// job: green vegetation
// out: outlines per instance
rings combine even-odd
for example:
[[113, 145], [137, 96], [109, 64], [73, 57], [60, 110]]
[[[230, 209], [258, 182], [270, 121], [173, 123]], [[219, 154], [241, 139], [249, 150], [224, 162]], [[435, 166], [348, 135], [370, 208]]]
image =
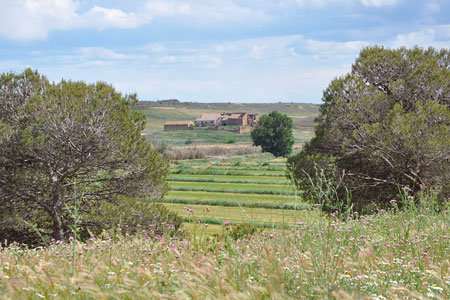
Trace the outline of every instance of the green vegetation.
[[289, 184], [290, 182], [285, 179], [281, 179], [280, 177], [272, 176], [232, 176], [216, 175], [213, 177], [208, 175], [204, 175], [190, 174], [189, 175], [183, 174], [170, 174], [167, 180], [170, 181], [174, 181], [211, 182], [247, 183], [274, 184]]
[[[309, 142], [300, 153], [290, 158], [288, 162], [290, 172], [299, 189], [306, 192], [307, 197], [322, 201], [316, 195], [322, 195], [321, 190], [334, 190], [336, 203], [328, 202], [327, 208], [332, 211], [336, 209], [353, 207], [359, 210], [388, 205], [390, 200], [396, 198], [403, 187], [407, 187], [412, 198], [426, 190], [435, 187], [439, 192], [439, 201], [445, 202], [450, 195], [450, 69], [449, 50], [422, 49], [417, 47], [409, 50], [404, 48], [393, 50], [376, 47], [368, 47], [362, 51], [353, 66], [352, 73], [332, 81], [323, 96], [324, 105], [321, 107], [316, 129], [316, 137]], [[349, 194], [352, 200], [342, 206]]]
[[51, 83], [43, 76], [28, 69], [19, 74], [10, 73], [1, 75], [0, 80], [0, 241], [7, 240], [31, 244], [48, 241], [52, 238], [61, 240], [79, 230], [88, 236], [88, 232], [103, 228], [104, 223], [95, 222], [95, 213], [101, 202], [121, 203], [119, 196], [160, 198], [165, 190], [165, 180], [168, 170], [168, 162], [162, 159], [140, 134], [145, 125], [145, 116], [131, 109], [137, 102], [135, 96], [123, 96], [115, 91], [113, 87], [104, 83], [88, 84], [81, 82], [62, 81], [58, 83]]
[[207, 191], [218, 191], [233, 192], [256, 191], [252, 193], [267, 193], [288, 194], [292, 192], [292, 187], [288, 187], [283, 185], [263, 184], [259, 184], [227, 183], [218, 183], [214, 182], [210, 183], [198, 182], [181, 182], [169, 181], [169, 188], [172, 190], [179, 190], [182, 188], [187, 188], [183, 190], [189, 190], [189, 188], [193, 188], [190, 190]]
[[213, 192], [191, 191], [176, 191], [170, 190], [167, 195], [164, 199], [185, 199], [190, 200], [213, 201], [231, 201], [241, 203], [272, 203], [276, 204], [283, 203], [295, 203], [299, 201], [295, 196], [287, 195], [254, 194], [229, 193], [223, 192]]
[[234, 112], [244, 111], [250, 113], [262, 115], [267, 114], [275, 110], [280, 112], [286, 114], [293, 119], [293, 132], [296, 143], [302, 144], [312, 138], [314, 134], [313, 128], [314, 120], [317, 116], [319, 111], [319, 105], [314, 104], [292, 103], [264, 104], [255, 103], [249, 104], [221, 103], [208, 103], [208, 104], [188, 102], [171, 102], [167, 101], [153, 102], [144, 102], [139, 102], [139, 105], [134, 108], [147, 116], [147, 124], [143, 133], [150, 142], [155, 146], [160, 142], [164, 143], [166, 147], [173, 148], [184, 146], [186, 141], [191, 141], [193, 145], [220, 145], [224, 144], [241, 145], [251, 145], [252, 141], [250, 133], [238, 134], [226, 131], [226, 127], [221, 130], [209, 130], [202, 128], [197, 128], [191, 131], [163, 131], [163, 124], [168, 121], [193, 121], [201, 115], [211, 113]]
[[[43, 298], [72, 299], [208, 299], [409, 299], [450, 299], [450, 276], [448, 212], [438, 214], [434, 211], [423, 209], [416, 212], [396, 211], [381, 211], [374, 215], [356, 217], [343, 223], [338, 216], [325, 216], [319, 212], [290, 228], [270, 229], [253, 225], [223, 226], [200, 223], [190, 223], [188, 227], [196, 235], [182, 239], [166, 237], [156, 238], [150, 226], [132, 236], [111, 235], [83, 243], [73, 241], [67, 244], [52, 244], [46, 248], [27, 250], [14, 245], [0, 250], [0, 294], [6, 299], [38, 299]], [[203, 238], [208, 233], [222, 236], [217, 238]]]
[[292, 133], [293, 123], [292, 119], [287, 116], [276, 111], [274, 111], [266, 115], [261, 116], [260, 120], [256, 129], [251, 132], [251, 135], [254, 145], [261, 146], [263, 152], [271, 152], [275, 157], [282, 156], [284, 157], [291, 154], [294, 142], [294, 138]]
[[265, 208], [218, 206], [212, 206], [196, 205], [191, 205], [172, 203], [166, 203], [165, 206], [176, 212], [181, 216], [192, 219], [192, 222], [199, 218], [217, 219], [222, 225], [224, 221], [237, 222], [251, 222], [268, 223], [276, 225], [285, 224], [296, 224], [301, 221], [304, 222], [318, 217], [318, 212], [309, 210], [289, 210]]
[[[357, 60], [352, 74], [334, 81], [326, 91], [315, 137], [303, 150], [288, 160], [289, 173], [285, 169], [287, 159], [260, 152], [231, 157], [232, 152], [206, 152], [207, 144], [197, 152], [196, 145], [168, 149], [176, 144], [211, 142], [212, 136], [205, 132], [205, 138], [178, 134], [167, 144], [163, 140], [153, 141], [156, 151], [144, 143], [142, 114], [130, 112], [134, 97], [123, 97], [106, 84], [62, 83], [53, 85], [29, 70], [20, 75], [3, 75], [0, 94], [0, 296], [6, 299], [349, 299], [450, 299], [450, 199], [448, 193], [448, 163], [440, 160], [448, 155], [448, 93], [448, 51], [420, 50], [386, 50], [374, 47], [365, 49]], [[200, 111], [249, 111], [253, 105], [180, 103], [175, 100], [140, 104], [135, 108], [148, 115], [147, 135], [165, 120], [195, 118]], [[38, 202], [20, 202], [29, 192], [38, 191], [38, 200], [47, 201], [58, 181], [65, 183], [62, 198], [65, 241], [47, 240], [40, 247], [28, 248], [9, 241], [17, 231], [28, 244], [44, 233], [51, 234], [52, 222]], [[316, 106], [292, 104], [254, 105], [259, 109], [293, 114], [301, 110], [311, 114]], [[49, 87], [27, 99], [27, 105], [21, 105], [24, 85], [31, 90]], [[396, 189], [380, 190], [389, 182], [373, 180], [387, 173], [396, 184]], [[379, 159], [387, 153], [394, 166], [403, 163], [398, 174]], [[371, 204], [375, 195], [384, 205], [383, 209], [368, 205], [362, 197], [366, 191]], [[418, 169], [413, 185], [404, 177], [412, 165]], [[99, 105], [108, 117], [106, 126], [91, 105]], [[170, 167], [156, 154], [170, 152], [174, 159]], [[61, 161], [66, 168], [78, 167], [73, 176], [59, 177], [66, 170], [57, 163]], [[25, 182], [33, 184], [13, 194], [8, 188]], [[286, 173], [306, 192], [299, 191], [285, 179]], [[229, 146], [247, 142], [233, 136]], [[89, 139], [88, 151], [75, 152], [79, 148], [84, 149], [84, 138]], [[353, 210], [364, 204], [367, 215]], [[55, 160], [49, 165], [41, 163], [48, 156]], [[140, 191], [147, 198], [129, 197]], [[123, 163], [116, 169], [112, 157]], [[118, 110], [102, 108], [105, 102]], [[117, 187], [131, 193], [114, 193]], [[83, 165], [96, 157], [95, 165]], [[105, 135], [96, 135], [103, 128], [107, 128]], [[54, 137], [66, 135], [63, 143]], [[215, 153], [213, 158], [205, 158], [206, 153]], [[145, 168], [145, 161], [157, 169]], [[380, 170], [369, 169], [379, 163]], [[419, 158], [428, 165], [418, 165]], [[168, 183], [161, 183], [169, 173]], [[181, 157], [185, 149], [193, 150]], [[13, 97], [4, 97], [14, 90]]]

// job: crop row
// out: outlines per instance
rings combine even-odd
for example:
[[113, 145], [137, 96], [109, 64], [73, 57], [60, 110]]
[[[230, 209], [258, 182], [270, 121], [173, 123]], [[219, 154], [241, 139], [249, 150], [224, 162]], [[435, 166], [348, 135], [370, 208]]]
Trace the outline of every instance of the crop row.
[[241, 202], [221, 200], [198, 200], [175, 198], [166, 198], [161, 202], [166, 203], [172, 203], [194, 205], [221, 206], [228, 207], [237, 207], [260, 208], [280, 209], [291, 210], [301, 210], [310, 209], [313, 207], [309, 204], [305, 203], [267, 203], [261, 202]]
[[226, 179], [228, 178], [219, 178], [211, 177], [207, 178], [189, 177], [169, 177], [165, 180], [175, 182], [201, 182], [222, 183], [231, 183], [254, 184], [264, 184], [281, 185], [285, 185], [289, 183], [289, 181], [283, 180], [285, 181], [261, 180], [252, 180], [234, 179], [230, 176], [232, 178]]
[[206, 179], [216, 179], [227, 180], [228, 183], [231, 180], [255, 181], [260, 181], [266, 183], [273, 181], [278, 183], [275, 184], [283, 183], [281, 184], [291, 184], [290, 180], [285, 178], [281, 178], [278, 176], [255, 176], [223, 175], [218, 175], [210, 176], [212, 175], [192, 174], [170, 174], [167, 180], [176, 180], [181, 177], [180, 182], [181, 180], [187, 178], [191, 179], [195, 178]]
[[241, 176], [259, 176], [282, 177], [286, 178], [286, 174], [283, 172], [273, 171], [269, 171], [247, 170], [249, 171], [241, 170], [240, 171], [232, 170], [228, 171], [224, 170], [199, 169], [190, 169], [184, 168], [182, 169], [172, 169], [170, 174], [185, 174], [208, 175], [218, 175]]
[[177, 191], [169, 190], [165, 199], [179, 199], [192, 200], [215, 201], [225, 201], [229, 202], [250, 203], [258, 203], [289, 204], [302, 203], [301, 198], [299, 197], [288, 195], [255, 194], [234, 193], [226, 192], [214, 192], [192, 191]]
[[170, 190], [179, 191], [193, 191], [216, 192], [232, 192], [246, 194], [259, 194], [282, 195], [295, 195], [299, 192], [293, 191], [283, 191], [271, 190], [249, 189], [245, 189], [235, 190], [224, 188], [216, 188], [200, 187], [178, 186], [172, 186], [171, 185]]

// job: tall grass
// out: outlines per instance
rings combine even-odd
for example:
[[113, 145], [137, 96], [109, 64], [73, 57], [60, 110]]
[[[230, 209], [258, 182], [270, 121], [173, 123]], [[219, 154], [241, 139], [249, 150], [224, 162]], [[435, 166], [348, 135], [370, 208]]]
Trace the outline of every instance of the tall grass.
[[281, 177], [285, 177], [287, 176], [283, 173], [277, 172], [271, 172], [273, 173], [261, 171], [262, 172], [256, 172], [255, 170], [243, 171], [245, 170], [240, 171], [232, 170], [228, 171], [224, 170], [200, 169], [182, 168], [178, 168], [180, 169], [175, 169], [171, 170], [171, 174], [186, 174], [209, 175], [227, 175], [234, 176], [232, 175], [241, 176], [260, 176]]
[[232, 224], [225, 226], [222, 237], [199, 240], [192, 237], [172, 238], [147, 235], [148, 227], [134, 236], [106, 236], [83, 243], [76, 242], [51, 244], [47, 247], [30, 250], [11, 245], [0, 250], [0, 297], [4, 299], [293, 299], [450, 299], [450, 263], [449, 210], [440, 213], [424, 209], [417, 212], [405, 211], [380, 211], [376, 214], [368, 216], [353, 215], [352, 219], [344, 222], [337, 216], [323, 216], [300, 223], [293, 228], [272, 229], [236, 240], [230, 236]]
[[172, 160], [180, 160], [201, 159], [210, 156], [221, 156], [244, 155], [254, 153], [259, 150], [254, 148], [242, 147], [231, 148], [219, 146], [203, 148], [199, 147], [195, 146], [190, 147], [186, 147], [180, 148], [171, 147], [166, 149], [162, 152], [163, 156]]

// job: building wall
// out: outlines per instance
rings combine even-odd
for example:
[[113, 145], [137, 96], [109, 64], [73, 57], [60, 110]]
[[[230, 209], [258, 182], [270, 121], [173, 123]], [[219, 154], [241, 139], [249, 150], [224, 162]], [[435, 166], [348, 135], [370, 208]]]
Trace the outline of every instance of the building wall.
[[234, 125], [238, 125], [243, 126], [247, 125], [247, 115], [246, 113], [242, 113], [240, 114], [225, 114], [226, 118], [225, 118], [221, 121], [221, 125], [225, 126]]
[[216, 126], [218, 125], [218, 119], [216, 120], [207, 120], [195, 121], [195, 125], [199, 127], [203, 127]]
[[254, 127], [258, 124], [259, 120], [259, 115], [255, 114], [248, 114], [247, 121], [248, 125]]
[[166, 124], [164, 125], [164, 129], [165, 131], [174, 130], [188, 130], [193, 129], [193, 127], [188, 125], [189, 124]]

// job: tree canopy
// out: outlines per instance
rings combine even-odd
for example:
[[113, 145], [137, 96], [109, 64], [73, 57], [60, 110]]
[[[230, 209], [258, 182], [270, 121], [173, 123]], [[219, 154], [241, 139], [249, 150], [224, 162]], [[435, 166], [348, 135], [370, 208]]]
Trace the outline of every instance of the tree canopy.
[[315, 136], [304, 148], [302, 152], [288, 160], [288, 167], [298, 187], [311, 193], [311, 183], [319, 178], [317, 168], [321, 169], [329, 178], [336, 179], [342, 175], [342, 189], [350, 190], [355, 201], [362, 205], [372, 202], [386, 203], [398, 194], [400, 186], [408, 186], [413, 194], [428, 186], [435, 186], [448, 196], [450, 183], [450, 53], [448, 49], [439, 50], [415, 48], [386, 49], [382, 47], [370, 47], [363, 49], [353, 65], [351, 73], [332, 81], [324, 93], [320, 114], [316, 121]]
[[293, 133], [292, 135], [293, 122], [291, 118], [284, 114], [274, 111], [266, 115], [262, 115], [256, 128], [251, 133], [251, 135], [254, 145], [261, 146], [263, 152], [269, 152], [276, 156], [286, 156], [291, 153], [294, 142]]
[[[61, 240], [67, 232], [74, 221], [71, 212], [75, 207], [83, 212], [89, 212], [101, 201], [115, 202], [120, 195], [147, 197], [160, 197], [165, 191], [165, 178], [169, 166], [145, 140], [141, 133], [145, 124], [145, 116], [131, 108], [137, 103], [135, 95], [122, 96], [112, 86], [102, 82], [91, 84], [63, 80], [57, 83], [51, 83], [37, 72], [28, 69], [19, 74], [10, 73], [1, 75], [0, 82], [0, 214], [31, 221], [41, 234], [48, 235]], [[90, 225], [88, 220], [82, 226]]]

